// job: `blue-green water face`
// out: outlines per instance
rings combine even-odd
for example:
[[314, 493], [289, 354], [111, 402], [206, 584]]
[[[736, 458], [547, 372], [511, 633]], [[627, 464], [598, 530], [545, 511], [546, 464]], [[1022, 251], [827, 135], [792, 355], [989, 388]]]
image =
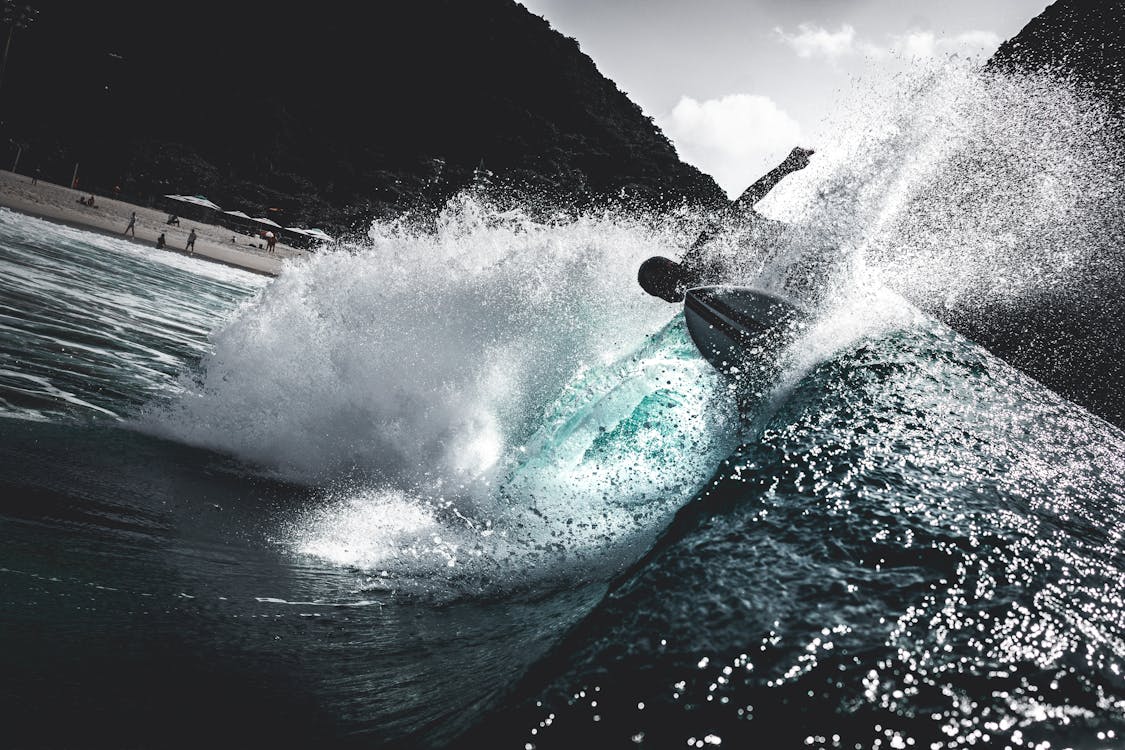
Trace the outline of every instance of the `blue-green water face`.
[[683, 508], [657, 548], [632, 569], [529, 681], [534, 699], [493, 729], [512, 742], [522, 738], [539, 746], [566, 747], [597, 738], [674, 745], [665, 738], [742, 747], [962, 747], [966, 746], [1115, 747], [1121, 739], [1125, 573], [1122, 549], [1125, 440], [1118, 429], [1089, 416], [942, 328], [923, 328], [870, 339], [817, 367], [798, 384], [758, 436], [735, 451], [719, 469], [714, 484]]

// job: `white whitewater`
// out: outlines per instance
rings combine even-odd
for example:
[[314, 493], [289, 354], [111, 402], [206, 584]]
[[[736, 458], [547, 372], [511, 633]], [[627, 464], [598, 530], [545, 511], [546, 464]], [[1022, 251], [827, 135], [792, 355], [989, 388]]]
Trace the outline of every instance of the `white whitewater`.
[[[453, 578], [503, 580], [519, 569], [539, 568], [569, 576], [561, 560], [605, 559], [620, 566], [653, 537], [672, 512], [697, 493], [741, 436], [727, 387], [692, 351], [670, 306], [645, 296], [634, 282], [637, 265], [650, 254], [678, 255], [706, 217], [683, 214], [656, 221], [605, 214], [540, 224], [467, 195], [452, 203], [431, 232], [377, 223], [365, 245], [291, 265], [243, 315], [213, 337], [213, 348], [178, 401], [145, 417], [146, 430], [232, 454], [275, 475], [325, 487], [324, 506], [279, 535], [297, 551], [399, 580], [403, 574], [421, 581], [446, 568]], [[762, 249], [759, 235], [734, 232], [726, 239], [733, 279], [800, 299], [825, 313], [792, 351], [780, 393], [831, 353], [876, 333], [916, 322], [919, 314], [900, 294], [929, 310], [1020, 304], [1044, 289], [1067, 285], [1078, 293], [1119, 261], [1106, 242], [1121, 224], [1113, 197], [1123, 181], [1105, 112], [1046, 79], [983, 76], [970, 66], [953, 63], [851, 96], [864, 105], [840, 109], [808, 170], [788, 178], [759, 208], [790, 225]]]

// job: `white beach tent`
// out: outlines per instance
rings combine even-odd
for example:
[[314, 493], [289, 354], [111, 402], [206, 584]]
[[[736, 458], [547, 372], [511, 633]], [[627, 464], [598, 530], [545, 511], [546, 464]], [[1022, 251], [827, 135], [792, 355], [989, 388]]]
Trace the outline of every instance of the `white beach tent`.
[[313, 228], [309, 229], [293, 227], [286, 227], [285, 231], [291, 232], [324, 242], [331, 242], [335, 240], [322, 230], [317, 228]]
[[316, 246], [334, 242], [333, 238], [322, 230], [317, 228], [307, 229], [292, 227], [282, 229], [283, 231], [304, 238], [305, 242], [299, 246], [307, 248], [311, 248]]
[[255, 231], [254, 219], [244, 212], [233, 210], [223, 212], [223, 216], [220, 218], [223, 225], [238, 231], [249, 233]]
[[170, 195], [166, 195], [163, 197], [173, 200], [186, 203], [208, 209], [217, 211], [221, 211], [221, 207], [202, 196]]
[[273, 227], [280, 229], [283, 228], [281, 225], [267, 218], [252, 218], [252, 222], [253, 221]]
[[302, 231], [307, 235], [320, 241], [330, 243], [335, 241], [334, 238], [329, 235], [322, 230], [317, 228], [311, 228]]

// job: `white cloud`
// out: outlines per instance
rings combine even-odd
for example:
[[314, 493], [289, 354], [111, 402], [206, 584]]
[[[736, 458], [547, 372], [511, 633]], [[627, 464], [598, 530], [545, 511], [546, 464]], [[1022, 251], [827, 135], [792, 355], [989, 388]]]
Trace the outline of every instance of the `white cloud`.
[[969, 30], [953, 36], [940, 36], [932, 30], [913, 30], [897, 35], [887, 35], [882, 44], [861, 38], [852, 25], [844, 24], [836, 31], [808, 24], [800, 24], [797, 33], [789, 33], [780, 27], [774, 29], [775, 37], [791, 48], [801, 58], [821, 57], [834, 62], [846, 57], [855, 55], [871, 58], [929, 59], [946, 57], [951, 55], [978, 56], [990, 54], [999, 46], [1001, 39], [996, 33], [985, 30]]
[[784, 157], [793, 146], [800, 145], [801, 131], [799, 124], [767, 96], [735, 94], [701, 102], [686, 96], [682, 97], [669, 116], [657, 123], [675, 144], [682, 158], [713, 176], [721, 187], [733, 198]]
[[922, 59], [948, 56], [953, 54], [962, 55], [982, 55], [991, 54], [999, 45], [1001, 40], [995, 32], [980, 30], [972, 30], [950, 37], [940, 37], [931, 31], [914, 30], [902, 35], [892, 35], [888, 53], [909, 59], [914, 58]]
[[835, 58], [854, 52], [855, 38], [855, 28], [845, 23], [836, 32], [808, 24], [800, 24], [796, 34], [788, 34], [780, 27], [775, 27], [774, 32], [776, 36], [792, 48], [799, 57], [808, 58], [816, 56]]

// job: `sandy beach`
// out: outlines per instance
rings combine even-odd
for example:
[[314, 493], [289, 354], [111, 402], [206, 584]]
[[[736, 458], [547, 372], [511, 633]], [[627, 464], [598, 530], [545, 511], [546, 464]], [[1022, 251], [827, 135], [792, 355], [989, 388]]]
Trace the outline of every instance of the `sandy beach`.
[[[41, 180], [33, 184], [33, 177], [0, 170], [0, 206], [49, 220], [88, 230], [122, 237], [150, 247], [154, 247], [161, 232], [165, 233], [168, 251], [186, 253], [185, 247], [189, 233], [194, 228], [197, 234], [194, 256], [263, 274], [278, 275], [284, 259], [303, 256], [307, 251], [278, 243], [272, 255], [264, 249], [264, 240], [252, 238], [221, 226], [191, 221], [181, 218], [179, 226], [167, 226], [167, 211], [143, 207], [95, 194], [95, 206], [79, 204], [79, 197], [88, 198], [90, 193], [61, 186]], [[134, 238], [123, 234], [134, 210], [137, 216]]]

